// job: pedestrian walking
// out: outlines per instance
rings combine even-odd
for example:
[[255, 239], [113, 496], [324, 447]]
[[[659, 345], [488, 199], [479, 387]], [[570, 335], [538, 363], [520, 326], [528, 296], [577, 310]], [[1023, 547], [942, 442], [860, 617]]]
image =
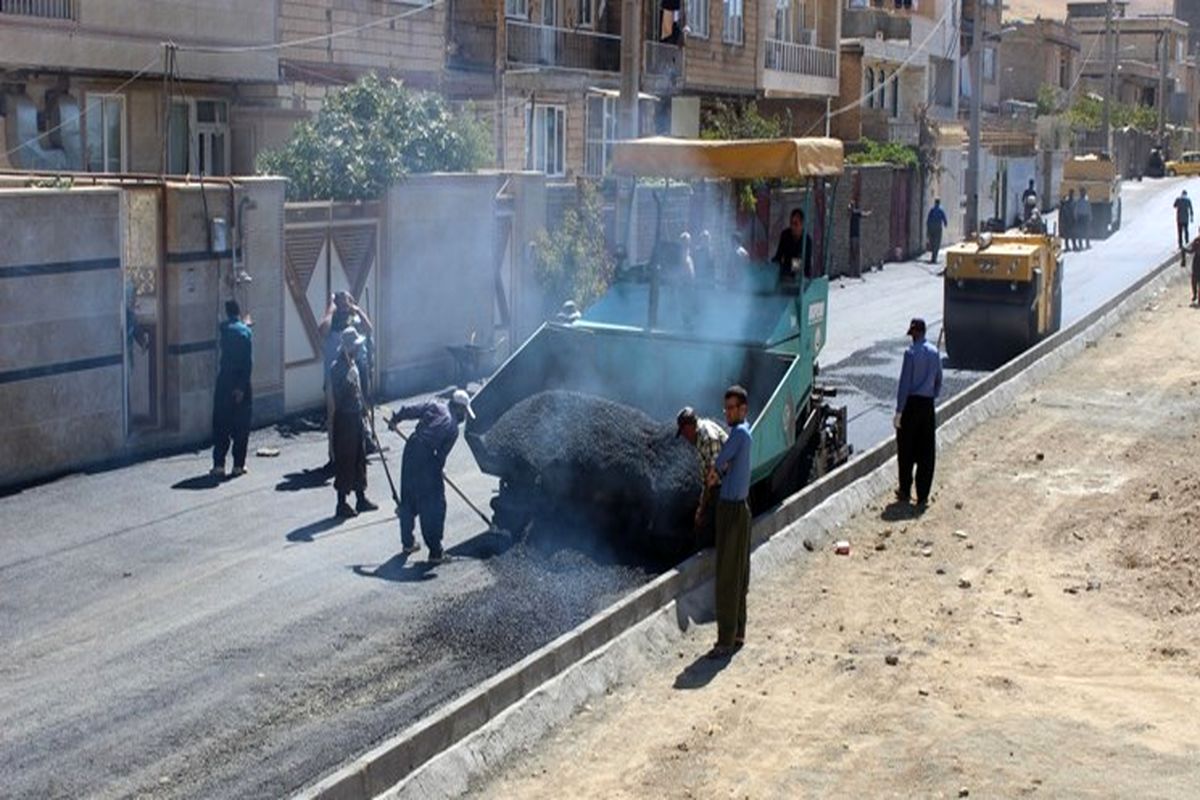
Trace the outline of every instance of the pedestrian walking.
[[1189, 234], [1189, 227], [1194, 218], [1194, 212], [1192, 203], [1189, 198], [1186, 190], [1183, 190], [1180, 196], [1174, 202], [1177, 226], [1177, 238], [1180, 249], [1187, 247], [1191, 241]]
[[338, 291], [331, 296], [324, 315], [318, 324], [318, 331], [322, 339], [324, 374], [324, 388], [326, 400], [326, 420], [328, 443], [328, 460], [323, 469], [329, 472], [333, 470], [335, 458], [333, 434], [334, 400], [330, 371], [340, 355], [342, 331], [352, 326], [364, 336], [364, 344], [358, 348], [357, 364], [359, 373], [361, 394], [365, 398], [371, 396], [369, 382], [370, 378], [369, 357], [370, 336], [373, 332], [373, 324], [367, 315], [357, 304], [350, 292]]
[[752, 438], [748, 421], [748, 395], [743, 387], [735, 385], [726, 390], [724, 397], [724, 410], [729, 433], [707, 477], [706, 485], [719, 493], [715, 514], [716, 564], [715, 601], [718, 632], [717, 642], [710, 654], [714, 657], [728, 657], [744, 644], [746, 628], [746, 604], [750, 574], [750, 542], [751, 520], [748, 498], [750, 483], [750, 462]]
[[926, 322], [920, 318], [913, 318], [906, 334], [913, 340], [904, 355], [897, 393], [897, 401], [894, 425], [897, 431], [899, 482], [896, 497], [899, 502], [908, 503], [911, 499], [914, 464], [916, 468], [916, 500], [918, 510], [923, 510], [929, 501], [935, 465], [936, 438], [935, 400], [939, 396], [942, 385], [942, 368], [940, 354], [937, 348], [926, 341]]
[[[366, 339], [354, 327], [347, 327], [341, 332], [338, 354], [330, 370], [330, 380], [334, 402], [332, 431], [333, 439], [334, 487], [337, 493], [336, 517], [351, 518], [358, 514], [376, 510], [377, 506], [366, 497], [367, 479], [366, 463], [367, 443], [367, 427], [364, 423], [365, 404], [358, 361]], [[356, 496], [356, 505], [352, 508], [346, 500], [352, 491]]]
[[216, 477], [224, 477], [226, 456], [232, 444], [233, 467], [231, 474], [236, 477], [246, 473], [246, 460], [252, 413], [251, 373], [252, 369], [252, 331], [248, 322], [242, 319], [239, 304], [231, 299], [225, 303], [226, 320], [221, 323], [219, 331], [220, 352], [219, 369], [215, 385], [212, 416], [213, 440], [213, 466], [210, 474]]
[[853, 197], [849, 205], [849, 272], [851, 277], [861, 278], [862, 274], [861, 241], [861, 222], [864, 217], [869, 217], [872, 212], [862, 209], [858, 199]]
[[1181, 256], [1186, 267], [1186, 255], [1192, 254], [1191, 275], [1191, 285], [1192, 299], [1191, 301], [1193, 306], [1200, 306], [1200, 234], [1184, 248], [1184, 252]]
[[1074, 250], [1075, 212], [1075, 192], [1072, 188], [1066, 197], [1062, 200], [1059, 211], [1059, 232], [1064, 242], [1064, 249], [1069, 252]]
[[719, 489], [719, 474], [717, 487], [708, 487], [707, 476], [714, 471], [716, 459], [728, 436], [716, 421], [698, 416], [692, 407], [686, 406], [677, 415], [677, 436], [681, 436], [696, 448], [703, 486], [693, 520], [698, 547], [711, 547], [715, 541], [716, 508]]
[[388, 422], [390, 429], [405, 420], [418, 420], [416, 428], [405, 444], [402, 460], [399, 517], [403, 553], [410, 554], [420, 550], [414, 535], [416, 523], [420, 519], [422, 537], [429, 550], [429, 562], [437, 563], [444, 560], [443, 537], [446, 512], [445, 484], [443, 474], [447, 458], [458, 437], [460, 424], [469, 417], [474, 418], [468, 393], [460, 388], [454, 391], [450, 401], [433, 400], [404, 405], [394, 412]]
[[1079, 199], [1075, 206], [1075, 224], [1076, 245], [1077, 249], [1090, 249], [1091, 228], [1092, 222], [1092, 211], [1086, 188], [1081, 188]]
[[948, 220], [940, 202], [940, 198], [935, 198], [934, 203], [927, 215], [926, 228], [930, 252], [930, 263], [936, 265], [944, 231], [948, 224]]

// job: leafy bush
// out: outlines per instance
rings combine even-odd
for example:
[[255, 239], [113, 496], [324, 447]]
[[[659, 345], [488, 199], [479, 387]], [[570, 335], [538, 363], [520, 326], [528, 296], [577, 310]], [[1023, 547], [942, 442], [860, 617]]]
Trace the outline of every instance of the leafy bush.
[[865, 137], [861, 140], [860, 149], [846, 156], [846, 162], [852, 164], [872, 164], [885, 163], [903, 167], [915, 167], [918, 163], [918, 154], [916, 148], [904, 144], [893, 142], [879, 142]]
[[378, 198], [406, 174], [439, 171], [468, 171], [487, 165], [491, 160], [491, 136], [487, 125], [477, 120], [469, 107], [459, 112], [451, 111], [439, 94], [407, 90], [399, 81], [368, 75], [355, 83], [330, 94], [315, 119], [298, 124], [287, 144], [278, 150], [261, 153], [257, 165], [258, 173], [288, 177], [288, 200], [361, 200]]
[[784, 124], [776, 117], [764, 117], [753, 102], [731, 105], [719, 100], [705, 112], [699, 138], [710, 140], [724, 140], [778, 138], [784, 135]]
[[[1136, 106], [1113, 102], [1111, 110], [1111, 121], [1113, 126], [1117, 128], [1129, 127], [1146, 132], [1157, 130], [1157, 112], [1149, 106]], [[1096, 95], [1088, 94], [1078, 98], [1073, 106], [1066, 113], [1072, 128], [1077, 130], [1092, 131], [1101, 129], [1103, 116], [1103, 99]]]
[[607, 290], [612, 278], [614, 265], [605, 242], [602, 199], [595, 186], [584, 181], [580, 186], [577, 206], [566, 210], [561, 223], [554, 231], [540, 231], [533, 240], [534, 264], [534, 275], [552, 303], [559, 304], [571, 298], [583, 309]]

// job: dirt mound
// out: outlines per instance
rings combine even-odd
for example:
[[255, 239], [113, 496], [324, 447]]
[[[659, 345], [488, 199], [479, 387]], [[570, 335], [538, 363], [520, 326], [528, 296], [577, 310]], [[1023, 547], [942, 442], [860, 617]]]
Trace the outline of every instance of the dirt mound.
[[687, 441], [676, 436], [675, 424], [656, 421], [637, 409], [594, 396], [569, 391], [548, 391], [531, 396], [515, 405], [497, 421], [484, 437], [485, 448], [499, 462], [504, 480], [523, 486], [537, 486], [537, 493], [550, 504], [540, 514], [553, 516], [561, 528], [564, 516], [577, 526], [586, 526], [602, 536], [630, 541], [635, 547], [644, 538], [673, 541], [690, 538], [692, 517], [702, 488], [697, 453]]

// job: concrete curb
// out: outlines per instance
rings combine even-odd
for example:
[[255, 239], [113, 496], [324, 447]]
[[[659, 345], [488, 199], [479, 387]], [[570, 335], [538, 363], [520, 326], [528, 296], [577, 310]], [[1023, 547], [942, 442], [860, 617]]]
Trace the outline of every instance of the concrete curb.
[[[515, 750], [530, 746], [583, 705], [619, 683], [636, 678], [647, 664], [666, 656], [693, 620], [711, 618], [712, 553], [706, 551], [689, 559], [439, 710], [297, 795], [301, 800], [356, 800], [384, 795], [390, 798], [455, 797], [468, 790], [471, 780], [486, 773]], [[891, 469], [896, 444], [890, 439], [796, 494], [776, 509], [754, 520], [754, 572], [762, 575], [805, 556], [804, 539], [824, 544], [846, 519], [871, 504], [895, 482]], [[1010, 406], [1017, 396], [1083, 350], [1089, 337], [1102, 335], [1149, 296], [1176, 277], [1168, 268], [1178, 263], [1172, 258], [1084, 317], [961, 392], [938, 408], [940, 446], [952, 443], [980, 423]]]

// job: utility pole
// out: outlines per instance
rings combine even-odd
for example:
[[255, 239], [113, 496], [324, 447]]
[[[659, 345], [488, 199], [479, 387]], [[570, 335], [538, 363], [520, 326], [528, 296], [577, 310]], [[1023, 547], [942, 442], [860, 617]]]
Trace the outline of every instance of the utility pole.
[[972, 28], [971, 49], [969, 60], [971, 87], [968, 162], [966, 178], [966, 210], [965, 233], [969, 235], [979, 232], [979, 204], [981, 124], [983, 82], [983, 53], [985, 38], [985, 13], [982, 0], [974, 0], [975, 15]]
[[[1160, 80], [1158, 94], [1158, 107], [1157, 136], [1160, 146], [1164, 143], [1165, 131], [1168, 77], [1169, 65], [1169, 29], [1165, 27], [1158, 33], [1161, 40], [1160, 73]], [[1170, 25], [1164, 19], [1161, 24]]]
[[1116, 92], [1116, 50], [1113, 40], [1114, 16], [1114, 0], [1107, 0], [1104, 35], [1105, 49], [1105, 60], [1107, 76], [1107, 90], [1104, 95], [1102, 122], [1102, 135], [1104, 152], [1112, 153], [1111, 123], [1113, 98]]
[[642, 66], [643, 38], [641, 34], [643, 18], [643, 0], [622, 0], [620, 67], [620, 106], [619, 125], [621, 139], [637, 139], [639, 132], [639, 118], [638, 99], [640, 88], [640, 75]]

